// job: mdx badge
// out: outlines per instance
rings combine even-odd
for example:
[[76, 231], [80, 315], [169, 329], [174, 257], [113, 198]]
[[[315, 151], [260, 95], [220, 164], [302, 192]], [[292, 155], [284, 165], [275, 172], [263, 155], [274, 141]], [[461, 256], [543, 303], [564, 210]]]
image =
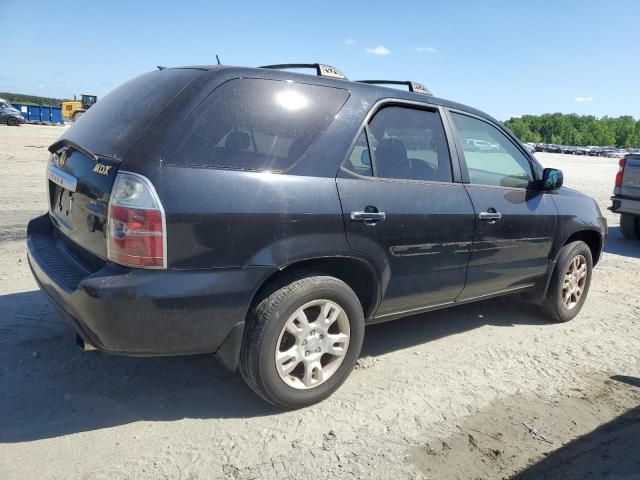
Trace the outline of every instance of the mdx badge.
[[92, 172], [97, 173], [103, 175], [108, 175], [112, 166], [108, 166], [103, 164], [97, 163], [94, 168]]

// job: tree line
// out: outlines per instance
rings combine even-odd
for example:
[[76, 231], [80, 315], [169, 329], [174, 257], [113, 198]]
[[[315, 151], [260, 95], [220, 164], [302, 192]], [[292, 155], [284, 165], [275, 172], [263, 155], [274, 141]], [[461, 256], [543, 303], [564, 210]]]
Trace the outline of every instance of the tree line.
[[619, 148], [640, 147], [640, 120], [636, 121], [632, 116], [608, 117], [596, 118], [595, 116], [571, 114], [554, 113], [539, 115], [527, 115], [507, 120], [504, 124], [524, 142], [547, 143], [563, 145], [584, 146], [590, 145], [603, 146], [614, 146]]
[[62, 99], [21, 94], [18, 94], [6, 92], [0, 92], [0, 97], [6, 100], [10, 103], [27, 104], [31, 104], [49, 106], [55, 106], [59, 107], [63, 101], [66, 101], [66, 99]]

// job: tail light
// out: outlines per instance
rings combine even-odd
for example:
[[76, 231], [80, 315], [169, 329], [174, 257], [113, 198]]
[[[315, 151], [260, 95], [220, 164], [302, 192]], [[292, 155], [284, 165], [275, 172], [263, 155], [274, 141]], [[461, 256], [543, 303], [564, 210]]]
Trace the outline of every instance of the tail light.
[[625, 165], [626, 163], [626, 159], [622, 157], [619, 161], [619, 169], [616, 175], [615, 180], [615, 187], [621, 187], [623, 178]]
[[162, 206], [153, 186], [149, 180], [142, 176], [134, 173], [120, 171], [117, 175], [112, 190], [109, 202], [108, 214], [107, 245], [108, 259], [116, 263], [129, 266], [147, 268], [166, 268], [166, 239], [165, 216]]

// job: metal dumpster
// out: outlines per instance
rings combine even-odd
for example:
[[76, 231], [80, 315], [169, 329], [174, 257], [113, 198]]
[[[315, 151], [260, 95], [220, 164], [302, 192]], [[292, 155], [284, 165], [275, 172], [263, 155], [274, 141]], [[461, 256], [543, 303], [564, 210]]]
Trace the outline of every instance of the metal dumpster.
[[23, 116], [28, 123], [47, 124], [63, 124], [64, 122], [62, 118], [61, 107], [12, 103], [13, 106], [20, 111]]

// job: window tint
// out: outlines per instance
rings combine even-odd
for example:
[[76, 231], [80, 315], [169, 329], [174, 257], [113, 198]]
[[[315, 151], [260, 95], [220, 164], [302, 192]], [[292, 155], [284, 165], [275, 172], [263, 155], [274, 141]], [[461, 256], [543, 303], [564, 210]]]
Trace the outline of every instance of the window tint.
[[97, 154], [116, 157], [122, 157], [137, 142], [144, 131], [165, 108], [171, 99], [175, 97], [191, 82], [204, 73], [202, 70], [168, 68], [143, 74], [117, 87], [97, 102], [83, 115], [82, 122], [75, 123], [72, 128], [67, 129], [61, 138], [74, 142]]
[[394, 106], [384, 108], [377, 113], [369, 125], [369, 140], [373, 156], [375, 171], [377, 177], [434, 181], [451, 181], [451, 165], [450, 156], [442, 123], [438, 112]]
[[369, 148], [367, 140], [366, 133], [363, 131], [358, 140], [344, 166], [348, 170], [357, 174], [365, 176], [372, 176], [373, 174]]
[[334, 118], [348, 97], [348, 93], [342, 89], [260, 79], [240, 79], [230, 81], [217, 88], [187, 119], [168, 148], [164, 158], [169, 163], [186, 163], [192, 165], [213, 166], [232, 169], [281, 171], [287, 169], [300, 159]]
[[509, 187], [526, 188], [533, 179], [529, 161], [499, 129], [483, 121], [460, 114], [453, 113], [452, 115], [464, 153], [465, 162], [469, 173], [470, 182], [475, 184], [490, 185]]

